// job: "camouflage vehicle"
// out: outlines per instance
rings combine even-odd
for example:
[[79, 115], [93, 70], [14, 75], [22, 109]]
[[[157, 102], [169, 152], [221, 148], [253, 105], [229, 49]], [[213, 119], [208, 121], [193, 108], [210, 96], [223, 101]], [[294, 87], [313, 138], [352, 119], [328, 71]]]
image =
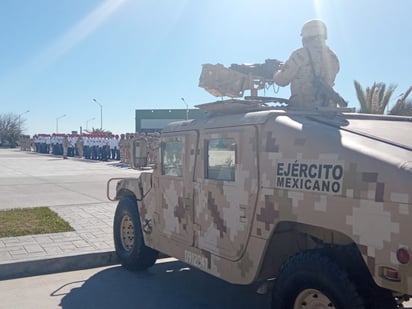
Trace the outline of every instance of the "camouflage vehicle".
[[[402, 302], [412, 295], [412, 262], [410, 257], [412, 248], [412, 118], [355, 114], [341, 109], [290, 110], [286, 107], [272, 107], [254, 99], [245, 100], [232, 99], [198, 106], [209, 114], [205, 119], [180, 121], [169, 124], [160, 135], [159, 161], [153, 171], [142, 171], [138, 177], [118, 180], [114, 199], [119, 200], [114, 221], [114, 238], [116, 251], [123, 266], [132, 270], [142, 270], [154, 265], [159, 252], [175, 257], [208, 273], [234, 284], [252, 284], [275, 278], [272, 293], [272, 308], [400, 308]], [[139, 143], [134, 157], [141, 157]]]

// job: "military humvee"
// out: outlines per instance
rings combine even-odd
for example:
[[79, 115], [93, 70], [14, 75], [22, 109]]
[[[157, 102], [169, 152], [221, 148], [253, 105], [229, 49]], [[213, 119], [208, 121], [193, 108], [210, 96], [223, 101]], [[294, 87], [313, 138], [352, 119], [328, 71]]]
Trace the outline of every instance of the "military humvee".
[[[116, 251], [123, 266], [132, 270], [142, 270], [154, 265], [159, 252], [175, 257], [208, 273], [234, 284], [250, 284], [275, 278], [272, 294], [272, 308], [400, 308], [402, 302], [412, 295], [412, 146], [412, 118], [358, 114], [339, 109], [290, 110], [281, 106], [272, 107], [254, 99], [244, 100], [231, 99], [198, 106], [209, 115], [203, 119], [189, 120], [171, 123], [163, 130], [160, 138], [159, 161], [153, 171], [142, 171], [138, 177], [118, 180], [114, 199], [119, 200], [114, 219], [114, 238]], [[134, 157], [140, 157], [139, 150], [145, 141], [139, 141]]]

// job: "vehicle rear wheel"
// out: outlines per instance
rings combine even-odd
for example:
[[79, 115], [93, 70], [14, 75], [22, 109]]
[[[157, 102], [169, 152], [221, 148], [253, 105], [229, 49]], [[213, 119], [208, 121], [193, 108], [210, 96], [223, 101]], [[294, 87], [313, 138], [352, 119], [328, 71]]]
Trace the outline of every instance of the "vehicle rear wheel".
[[118, 203], [115, 214], [113, 228], [115, 249], [121, 263], [124, 267], [130, 270], [142, 270], [146, 269], [154, 264], [158, 256], [158, 251], [146, 246], [144, 242], [138, 210], [135, 198], [131, 197], [123, 197]]
[[374, 293], [375, 297], [373, 297], [373, 303], [371, 307], [369, 308], [378, 309], [392, 309], [403, 308], [403, 306], [399, 305], [398, 305], [391, 292], [382, 288], [380, 288], [376, 286], [375, 289], [376, 289]]
[[390, 291], [386, 289], [380, 287], [376, 285], [369, 273], [365, 272], [366, 273], [359, 273], [359, 276], [356, 277], [357, 283], [358, 289], [359, 287], [359, 292], [362, 296], [368, 309], [391, 309], [404, 308], [398, 304]]
[[354, 285], [349, 279], [348, 275], [331, 259], [315, 251], [306, 251], [291, 257], [286, 261], [276, 279], [274, 288], [272, 293], [272, 309], [316, 309], [327, 308], [350, 309], [365, 309], [363, 302]]

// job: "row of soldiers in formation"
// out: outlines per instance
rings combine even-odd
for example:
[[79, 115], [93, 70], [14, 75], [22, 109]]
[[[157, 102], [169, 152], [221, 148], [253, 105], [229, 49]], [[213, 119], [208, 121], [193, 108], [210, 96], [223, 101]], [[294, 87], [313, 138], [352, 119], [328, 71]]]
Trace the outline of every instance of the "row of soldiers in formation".
[[[159, 147], [159, 133], [129, 133], [117, 135], [97, 134], [62, 134], [55, 133], [51, 134], [37, 134], [32, 137], [23, 134], [20, 138], [20, 149], [23, 151], [32, 151], [45, 154], [51, 154], [61, 156], [66, 159], [68, 157], [76, 157], [94, 160], [99, 160], [103, 161], [114, 160], [131, 165], [133, 156], [135, 152], [133, 144], [138, 140], [144, 140], [146, 144], [144, 166], [154, 164], [157, 160], [157, 151]], [[139, 157], [143, 154], [135, 154]]]

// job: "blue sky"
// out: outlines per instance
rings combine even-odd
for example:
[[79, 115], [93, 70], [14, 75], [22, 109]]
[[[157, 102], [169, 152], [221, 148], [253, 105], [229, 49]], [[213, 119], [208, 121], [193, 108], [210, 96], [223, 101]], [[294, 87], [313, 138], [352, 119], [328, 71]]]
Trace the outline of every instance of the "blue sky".
[[[100, 127], [100, 108], [95, 99], [103, 106], [103, 127], [116, 133], [134, 132], [134, 109], [178, 108], [185, 109], [184, 98], [189, 107], [199, 104], [219, 100], [197, 86], [202, 64], [262, 63], [265, 59], [273, 58], [285, 61], [292, 51], [301, 46], [300, 30], [305, 21], [315, 18], [323, 19], [329, 28], [328, 44], [338, 56], [341, 68], [334, 87], [348, 102], [350, 107], [358, 107], [353, 81], [357, 80], [365, 87], [377, 82], [399, 85], [393, 96], [399, 95], [412, 85], [411, 33], [412, 29], [412, 1], [406, 0], [383, 1], [355, 0], [179, 0], [1, 0], [0, 5], [0, 114], [13, 113], [25, 119], [25, 133], [55, 133], [57, 117], [60, 133], [84, 128]], [[266, 91], [267, 96], [290, 97], [289, 86], [276, 93], [271, 90]]]

